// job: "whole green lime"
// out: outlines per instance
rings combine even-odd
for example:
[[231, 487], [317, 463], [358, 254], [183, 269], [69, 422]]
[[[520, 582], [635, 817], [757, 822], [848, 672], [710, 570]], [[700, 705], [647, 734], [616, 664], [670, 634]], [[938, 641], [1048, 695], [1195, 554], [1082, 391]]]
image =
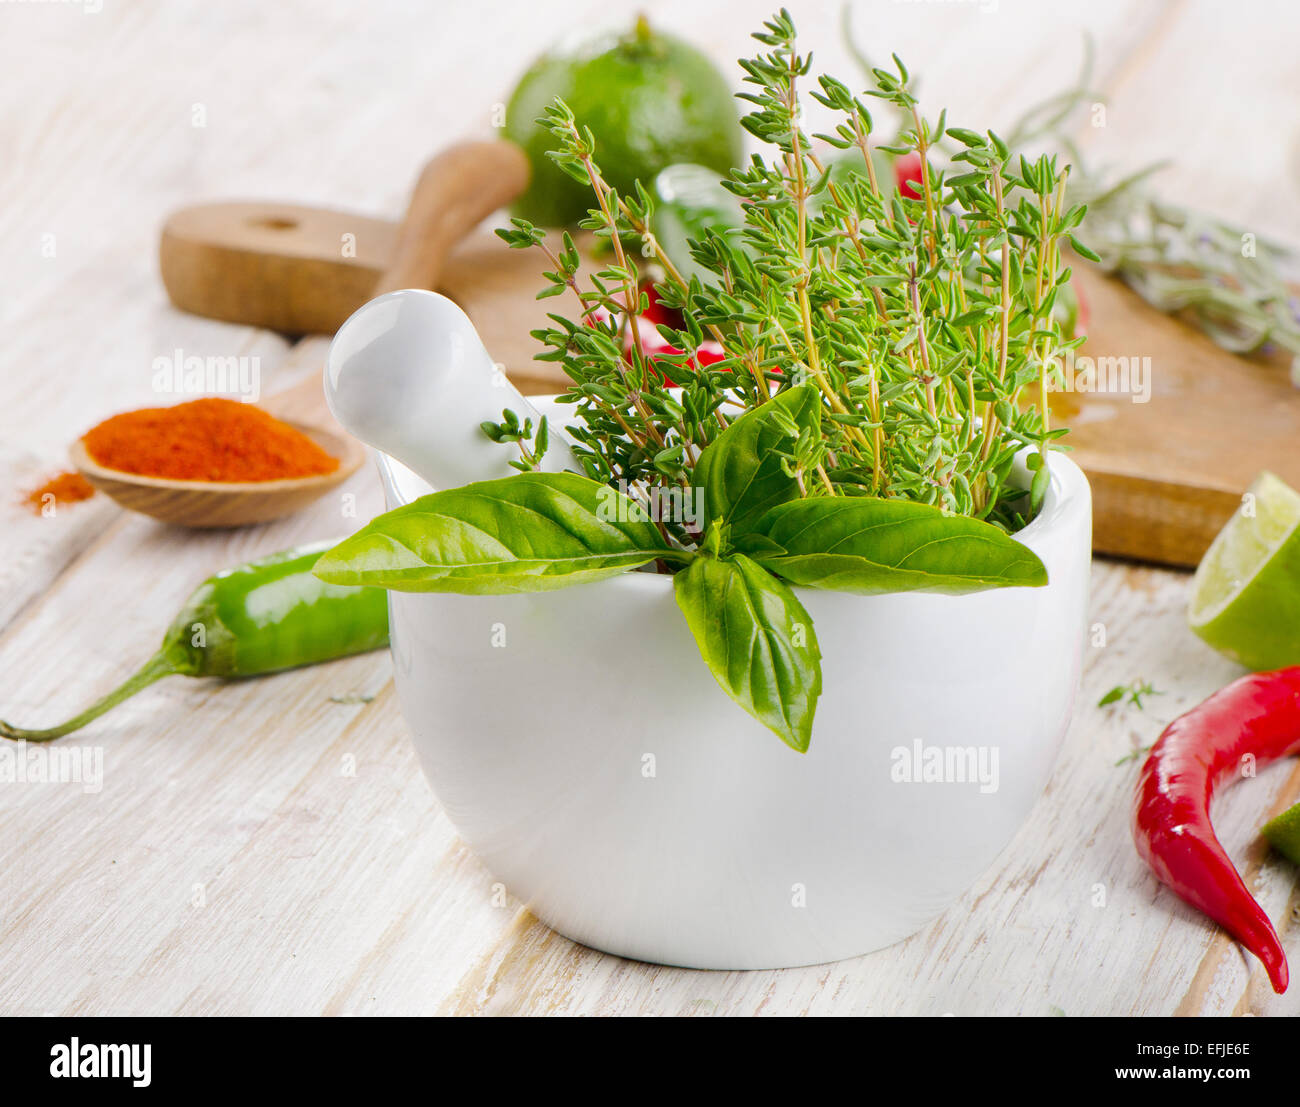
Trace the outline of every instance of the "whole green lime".
[[537, 61], [521, 79], [507, 106], [505, 134], [529, 156], [533, 174], [529, 188], [514, 207], [516, 215], [545, 226], [571, 225], [584, 218], [594, 203], [592, 191], [563, 172], [545, 154], [558, 146], [555, 137], [536, 121], [558, 96], [569, 105], [579, 125], [590, 129], [596, 142], [595, 159], [607, 181], [621, 193], [630, 194], [637, 179], [648, 189], [657, 173], [672, 163], [693, 162], [724, 173], [738, 163], [742, 153], [742, 133], [735, 101], [722, 75], [705, 55], [681, 40], [652, 31], [643, 18], [629, 34], [593, 41], [572, 52], [548, 54]]

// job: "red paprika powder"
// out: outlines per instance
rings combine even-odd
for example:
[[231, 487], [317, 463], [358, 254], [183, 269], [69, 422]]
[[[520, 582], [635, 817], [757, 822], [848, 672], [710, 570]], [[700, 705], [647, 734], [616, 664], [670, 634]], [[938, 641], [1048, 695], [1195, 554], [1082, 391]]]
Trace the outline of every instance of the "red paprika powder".
[[105, 468], [157, 478], [217, 482], [259, 482], [322, 475], [335, 471], [340, 462], [303, 433], [252, 404], [221, 398], [205, 398], [169, 407], [139, 409], [114, 416], [91, 429], [82, 439], [87, 452], [94, 461]]

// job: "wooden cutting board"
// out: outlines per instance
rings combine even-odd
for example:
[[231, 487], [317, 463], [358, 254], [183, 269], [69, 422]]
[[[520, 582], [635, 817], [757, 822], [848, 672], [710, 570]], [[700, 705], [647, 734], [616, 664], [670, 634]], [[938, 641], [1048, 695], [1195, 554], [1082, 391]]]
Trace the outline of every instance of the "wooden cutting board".
[[[1269, 468], [1293, 486], [1300, 487], [1300, 396], [1281, 361], [1237, 358], [1185, 324], [1151, 309], [1125, 286], [1080, 263], [1075, 270], [1092, 315], [1083, 355], [1094, 359], [1125, 358], [1149, 368], [1149, 400], [1134, 403], [1134, 393], [1071, 392], [1053, 395], [1054, 422], [1072, 427], [1065, 441], [1092, 481], [1095, 552], [1179, 566], [1194, 566], [1239, 503], [1241, 494], [1259, 470]], [[214, 318], [292, 333], [331, 333], [368, 298], [394, 247], [395, 223], [334, 210], [265, 203], [220, 203], [187, 208], [170, 217], [163, 230], [160, 259], [163, 281], [176, 307]], [[475, 323], [488, 348], [523, 392], [555, 392], [568, 381], [553, 365], [532, 360], [539, 347], [529, 332], [546, 324], [549, 301], [536, 301], [545, 261], [537, 250], [514, 251], [482, 231], [468, 238], [445, 265], [439, 289], [457, 301]]]
[[1094, 498], [1094, 547], [1095, 551], [1180, 566], [1194, 566], [1241, 501], [1241, 495], [1259, 470], [1270, 469], [1292, 486], [1300, 489], [1300, 390], [1290, 383], [1288, 363], [1279, 358], [1247, 359], [1230, 354], [1189, 325], [1152, 309], [1127, 287], [1081, 262], [1074, 267], [1091, 310], [1088, 338], [1080, 353], [1093, 357], [1150, 358], [1150, 400], [1136, 404], [1131, 394], [1055, 393], [1052, 403], [1055, 421], [1072, 428], [1065, 440], [1090, 479]]
[[[170, 299], [180, 309], [211, 318], [292, 334], [333, 334], [354, 311], [371, 298], [378, 277], [386, 267], [396, 242], [397, 223], [329, 209], [254, 202], [202, 204], [177, 211], [165, 222], [160, 243], [160, 271]], [[511, 380], [525, 393], [553, 393], [568, 382], [555, 366], [532, 359], [540, 348], [529, 332], [547, 324], [548, 303], [534, 297], [543, 284], [544, 259], [538, 250], [511, 250], [488, 231], [472, 232], [445, 260], [436, 287], [466, 310], [493, 356], [505, 366]]]

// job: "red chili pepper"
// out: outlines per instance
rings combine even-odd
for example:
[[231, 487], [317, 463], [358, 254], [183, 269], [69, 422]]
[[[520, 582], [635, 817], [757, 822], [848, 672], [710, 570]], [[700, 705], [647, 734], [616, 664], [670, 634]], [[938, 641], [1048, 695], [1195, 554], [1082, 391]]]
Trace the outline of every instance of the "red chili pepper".
[[1300, 665], [1270, 673], [1256, 673], [1240, 678], [1173, 722], [1164, 730], [1144, 765], [1136, 791], [1132, 833], [1139, 852], [1159, 878], [1179, 896], [1220, 923], [1263, 962], [1276, 993], [1285, 992], [1289, 975], [1286, 957], [1271, 921], [1250, 893], [1214, 832], [1208, 812], [1216, 787], [1240, 773], [1248, 758], [1259, 765], [1300, 752]]

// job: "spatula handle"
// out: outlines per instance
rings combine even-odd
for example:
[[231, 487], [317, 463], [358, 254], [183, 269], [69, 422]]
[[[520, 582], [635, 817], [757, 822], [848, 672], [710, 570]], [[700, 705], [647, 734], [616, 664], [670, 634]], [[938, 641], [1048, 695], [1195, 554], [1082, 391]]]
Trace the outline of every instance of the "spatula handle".
[[[374, 289], [373, 295], [405, 288], [434, 289], [446, 257], [460, 240], [488, 215], [512, 201], [527, 186], [530, 170], [526, 157], [518, 147], [503, 140], [466, 141], [441, 151], [427, 163], [416, 182], [404, 221], [399, 225], [393, 256]], [[306, 422], [332, 424], [318, 374], [313, 375], [269, 399], [264, 406], [280, 417]], [[323, 362], [328, 351], [328, 339], [303, 340], [295, 348], [293, 361]]]
[[373, 296], [404, 288], [432, 289], [436, 286], [444, 261], [454, 245], [481, 220], [519, 195], [529, 182], [528, 159], [518, 147], [502, 140], [467, 141], [440, 152], [425, 166], [418, 179], [398, 235], [394, 255], [373, 291]]

